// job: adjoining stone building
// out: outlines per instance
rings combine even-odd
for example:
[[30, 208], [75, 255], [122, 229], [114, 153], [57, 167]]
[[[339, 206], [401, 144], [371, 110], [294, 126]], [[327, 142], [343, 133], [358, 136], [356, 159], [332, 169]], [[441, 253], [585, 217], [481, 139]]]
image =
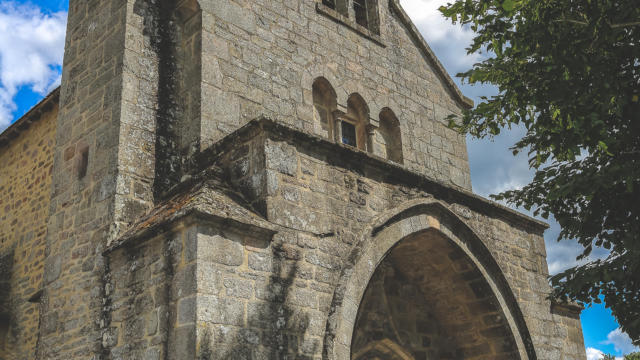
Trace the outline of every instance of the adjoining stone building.
[[0, 359], [586, 359], [577, 307], [551, 302], [543, 234], [546, 225], [471, 193], [465, 138], [446, 127], [447, 117], [473, 104], [457, 89], [396, 0], [89, 0], [70, 0], [62, 86], [0, 136], [0, 222], [0, 270]]

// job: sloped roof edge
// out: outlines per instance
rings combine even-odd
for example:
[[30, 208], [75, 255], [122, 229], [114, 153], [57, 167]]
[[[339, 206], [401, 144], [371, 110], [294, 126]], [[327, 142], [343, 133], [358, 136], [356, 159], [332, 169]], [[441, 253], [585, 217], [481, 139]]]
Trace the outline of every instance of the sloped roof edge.
[[59, 99], [60, 87], [58, 86], [20, 118], [0, 133], [0, 149], [19, 136], [21, 132], [25, 130], [33, 123], [40, 120], [42, 114], [50, 109]]
[[412, 21], [402, 7], [398, 0], [389, 0], [390, 9], [397, 15], [405, 27], [409, 30], [410, 34], [422, 52], [432, 63], [441, 79], [452, 93], [456, 101], [463, 107], [468, 109], [474, 106], [473, 100], [463, 95], [461, 91], [449, 75], [442, 64], [431, 49]]

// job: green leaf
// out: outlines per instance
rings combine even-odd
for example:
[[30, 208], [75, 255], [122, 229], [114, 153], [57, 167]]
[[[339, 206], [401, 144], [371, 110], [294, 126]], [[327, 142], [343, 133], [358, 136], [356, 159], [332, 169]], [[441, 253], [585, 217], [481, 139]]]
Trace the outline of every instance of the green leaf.
[[607, 152], [608, 147], [607, 147], [606, 143], [601, 140], [599, 142], [598, 140], [598, 145], [599, 149], [605, 152]]
[[[495, 136], [505, 129], [521, 127], [527, 131], [510, 150], [515, 154], [528, 153], [529, 165], [537, 170], [531, 182], [522, 188], [491, 197], [525, 209], [536, 209], [537, 214], [553, 216], [561, 226], [559, 240], [574, 239], [584, 247], [580, 259], [590, 261], [589, 254], [598, 246], [610, 254], [608, 259], [573, 267], [551, 278], [555, 293], [566, 298], [587, 303], [603, 298], [622, 328], [640, 346], [640, 280], [630, 275], [640, 273], [640, 169], [640, 95], [637, 88], [640, 77], [639, 53], [640, 33], [635, 26], [615, 26], [636, 23], [640, 17], [640, 8], [635, 0], [605, 1], [581, 0], [570, 1], [560, 0], [530, 1], [506, 0], [457, 0], [442, 12], [450, 19], [461, 19], [475, 28], [475, 34], [468, 52], [485, 59], [458, 75], [464, 83], [488, 83], [498, 89], [497, 95], [482, 98], [475, 108], [463, 111], [461, 126], [451, 124], [452, 128], [479, 138]], [[490, 51], [495, 56], [487, 57], [482, 51]]]
[[515, 4], [513, 0], [505, 0], [502, 4], [503, 9], [509, 12], [513, 10], [515, 6]]

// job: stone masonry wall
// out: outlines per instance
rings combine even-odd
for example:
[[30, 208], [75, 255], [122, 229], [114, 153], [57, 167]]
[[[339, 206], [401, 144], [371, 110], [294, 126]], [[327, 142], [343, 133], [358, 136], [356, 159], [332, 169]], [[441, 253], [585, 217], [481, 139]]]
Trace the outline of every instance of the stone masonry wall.
[[[574, 334], [579, 325], [550, 311], [542, 226], [472, 196], [453, 191], [409, 173], [397, 166], [334, 144], [268, 124], [262, 121], [262, 128], [255, 123], [241, 135], [235, 135], [214, 147], [219, 153], [204, 153], [202, 158], [224, 168], [226, 179], [247, 197], [240, 203], [264, 204], [270, 230], [205, 214], [188, 214], [173, 224], [164, 224], [140, 238], [130, 238], [106, 255], [105, 320], [109, 325], [102, 339], [103, 353], [115, 358], [220, 359], [277, 359], [282, 358], [327, 359], [326, 350], [333, 340], [342, 341], [330, 316], [339, 304], [334, 301], [341, 291], [340, 282], [359, 249], [378, 236], [387, 236], [385, 230], [374, 236], [364, 231], [382, 216], [394, 217], [398, 207], [413, 201], [440, 201], [478, 234], [503, 273], [522, 313], [538, 359], [585, 359], [572, 349], [564, 349], [574, 336], [565, 337], [562, 328]], [[427, 356], [438, 350], [423, 339], [428, 334], [435, 340], [438, 335], [423, 327], [420, 331], [420, 352]], [[443, 219], [439, 226], [445, 235], [464, 231]], [[350, 282], [362, 282], [361, 274], [353, 273]], [[376, 351], [386, 351], [385, 342]]]
[[[471, 189], [464, 137], [446, 128], [446, 116], [461, 109], [443, 80], [417, 48], [412, 37], [387, 2], [380, 1], [380, 38], [365, 37], [317, 10], [316, 1], [202, 0], [202, 82], [186, 75], [182, 88], [201, 87], [201, 147], [208, 148], [259, 114], [268, 114], [306, 133], [260, 135], [239, 140], [226, 155], [217, 159], [231, 184], [245, 196], [253, 208], [280, 230], [275, 235], [233, 222], [197, 218], [190, 224], [103, 256], [103, 250], [157, 201], [157, 148], [164, 140], [158, 133], [163, 89], [161, 73], [166, 54], [157, 46], [158, 2], [150, 0], [71, 0], [60, 103], [56, 127], [37, 357], [50, 359], [137, 358], [280, 358], [286, 354], [319, 360], [326, 349], [327, 334], [332, 332], [329, 319], [340, 274], [363, 239], [363, 232], [376, 218], [413, 199], [435, 199], [444, 203], [478, 233], [501, 268], [520, 306], [540, 359], [560, 359], [567, 350], [563, 339], [547, 329], [553, 326], [575, 338], [574, 324], [550, 313], [544, 243], [539, 228], [453, 189]], [[339, 107], [344, 108], [349, 94], [358, 93], [367, 102], [373, 127], [382, 108], [390, 107], [400, 122], [405, 169], [342, 146], [306, 135], [314, 131], [311, 85], [318, 76], [325, 77], [337, 91]], [[432, 180], [456, 186], [448, 188]]]
[[[102, 339], [103, 354], [106, 358], [119, 359], [180, 359], [176, 352], [188, 347], [195, 350], [195, 330], [193, 319], [176, 318], [176, 306], [182, 298], [192, 299], [195, 291], [195, 266], [192, 249], [186, 248], [188, 232], [182, 227], [140, 244], [124, 247], [107, 254], [110, 269], [106, 286], [105, 301], [105, 309], [108, 315], [109, 326]], [[180, 327], [184, 322], [188, 322], [190, 326]]]
[[139, 54], [151, 46], [143, 34], [144, 20], [134, 1], [110, 0], [71, 0], [69, 6], [68, 24], [56, 136], [48, 229], [42, 314], [38, 357], [49, 359], [93, 359], [103, 351], [102, 337], [109, 324], [103, 313], [106, 265], [101, 253], [111, 240], [152, 205], [153, 191], [155, 128], [154, 118], [157, 70], [152, 51]]
[[[253, 154], [258, 150], [252, 147], [264, 146], [264, 176], [252, 176], [266, 180], [256, 183], [256, 192], [262, 194], [266, 191], [266, 217], [271, 222], [316, 238], [312, 247], [306, 248], [305, 240], [292, 242], [302, 263], [314, 267], [312, 280], [334, 285], [340, 269], [364, 228], [377, 217], [412, 199], [431, 198], [442, 201], [479, 235], [499, 265], [520, 307], [540, 359], [571, 358], [573, 351], [566, 348], [564, 342], [569, 340], [548, 330], [556, 326], [556, 321], [550, 312], [548, 274], [542, 229], [535, 229], [507, 218], [494, 210], [490, 211], [440, 188], [417, 183], [411, 184], [399, 167], [395, 175], [392, 167], [369, 166], [365, 156], [347, 156], [351, 151], [340, 146], [325, 146], [309, 138], [302, 137], [297, 139], [282, 135], [287, 141], [268, 136], [262, 144], [250, 139], [246, 142], [250, 147], [245, 154]], [[325, 296], [316, 291], [314, 296], [321, 300]], [[314, 306], [325, 309], [328, 304], [323, 303]], [[235, 139], [236, 147], [244, 146]], [[236, 163], [245, 161], [241, 156]], [[267, 261], [271, 261], [271, 256], [267, 254]]]
[[39, 325], [39, 304], [27, 301], [41, 289], [43, 280], [45, 243], [50, 196], [51, 174], [53, 163], [53, 149], [55, 140], [57, 112], [57, 101], [51, 101], [51, 108], [41, 113], [20, 119], [22, 123], [32, 121], [31, 125], [22, 131], [7, 144], [0, 147], [0, 271], [0, 296], [0, 322], [6, 321], [8, 329], [4, 339], [0, 339], [0, 344], [4, 343], [4, 349], [0, 345], [0, 359], [34, 359]]
[[556, 326], [552, 328], [548, 327], [546, 331], [555, 336], [555, 341], [563, 350], [563, 358], [569, 360], [584, 360], [585, 356], [585, 347], [580, 318], [579, 314], [582, 308], [573, 306], [568, 307], [555, 305], [551, 308], [553, 320]]
[[[337, 162], [335, 158], [328, 160], [333, 154], [318, 154], [307, 148], [297, 148], [285, 142], [267, 143], [266, 153], [285, 153], [289, 156], [272, 161], [279, 166], [267, 169], [268, 188], [270, 197], [267, 202], [269, 220], [279, 224], [314, 233], [333, 233], [337, 236], [324, 248], [330, 252], [319, 255], [329, 263], [342, 263], [331, 256], [347, 253], [361, 229], [370, 224], [375, 216], [395, 207], [412, 198], [431, 197], [444, 201], [477, 232], [498, 263], [517, 299], [524, 316], [537, 352], [540, 359], [561, 359], [568, 350], [573, 355], [576, 349], [566, 347], [559, 339], [564, 338], [550, 330], [556, 323], [550, 311], [548, 273], [542, 233], [515, 226], [503, 218], [492, 216], [457, 203], [443, 194], [431, 194], [421, 189], [393, 184], [400, 179], [393, 179], [393, 174], [377, 173], [375, 169], [369, 169], [347, 160], [344, 167], [327, 165], [328, 161]], [[267, 157], [267, 164], [271, 163]]]
[[[579, 332], [579, 324], [565, 316], [551, 313], [544, 247], [541, 227], [475, 197], [449, 190], [391, 164], [303, 134], [268, 125], [263, 121], [264, 130], [257, 125], [216, 145], [219, 154], [205, 153], [203, 158], [225, 168], [226, 178], [254, 204], [263, 204], [266, 218], [277, 230], [261, 230], [254, 226], [208, 216], [187, 216], [185, 222], [164, 225], [151, 238], [131, 240], [107, 255], [104, 319], [108, 325], [102, 339], [102, 352], [116, 358], [141, 357], [179, 359], [266, 359], [290, 357], [317, 359], [326, 358], [326, 352], [332, 341], [343, 341], [331, 318], [340, 290], [339, 281], [360, 248], [373, 239], [363, 231], [381, 216], [392, 216], [399, 206], [419, 199], [440, 201], [476, 232], [498, 265], [515, 297], [539, 359], [584, 359], [575, 347], [567, 348]], [[442, 222], [444, 234], [459, 232], [455, 224]], [[355, 275], [350, 281], [364, 281]]]
[[471, 189], [465, 138], [446, 127], [446, 115], [460, 113], [461, 105], [456, 102], [435, 68], [418, 48], [414, 39], [395, 13], [391, 10], [389, 1], [379, 1], [380, 34], [379, 41], [374, 41], [316, 10], [319, 1], [259, 0], [199, 0], [203, 18], [202, 51], [202, 119], [201, 141], [203, 149], [262, 114], [311, 133], [320, 129], [313, 115], [312, 83], [317, 77], [324, 76], [336, 90], [339, 109], [345, 110], [349, 94], [359, 93], [367, 103], [372, 125], [378, 126], [380, 110], [388, 106], [398, 117], [401, 129], [404, 164], [413, 170], [467, 189]]

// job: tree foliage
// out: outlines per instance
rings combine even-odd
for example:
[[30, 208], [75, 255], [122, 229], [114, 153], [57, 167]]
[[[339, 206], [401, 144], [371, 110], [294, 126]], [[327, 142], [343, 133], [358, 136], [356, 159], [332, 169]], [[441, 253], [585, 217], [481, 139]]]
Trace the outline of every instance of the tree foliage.
[[[583, 247], [582, 264], [551, 277], [555, 295], [587, 304], [600, 302], [601, 297], [636, 345], [640, 344], [640, 41], [640, 8], [636, 0], [458, 0], [439, 10], [453, 22], [466, 25], [476, 32], [468, 53], [488, 52], [492, 56], [457, 76], [472, 84], [487, 83], [497, 86], [499, 95], [484, 98], [474, 109], [465, 112], [462, 119], [451, 119], [451, 126], [479, 138], [495, 136], [505, 127], [523, 126], [527, 132], [512, 148], [514, 154], [524, 151], [529, 153], [529, 165], [536, 170], [533, 180], [523, 188], [504, 192], [493, 197], [530, 210], [546, 218], [552, 214], [562, 227], [558, 240], [575, 238]], [[610, 250], [607, 259], [595, 260], [588, 257], [595, 246]]]
[[[634, 352], [626, 355], [624, 355], [623, 360], [640, 360], [640, 352]], [[611, 354], [604, 354], [602, 360], [616, 360], [616, 356], [615, 356]]]
[[628, 354], [624, 356], [624, 360], [640, 360], [640, 352], [635, 352]]

